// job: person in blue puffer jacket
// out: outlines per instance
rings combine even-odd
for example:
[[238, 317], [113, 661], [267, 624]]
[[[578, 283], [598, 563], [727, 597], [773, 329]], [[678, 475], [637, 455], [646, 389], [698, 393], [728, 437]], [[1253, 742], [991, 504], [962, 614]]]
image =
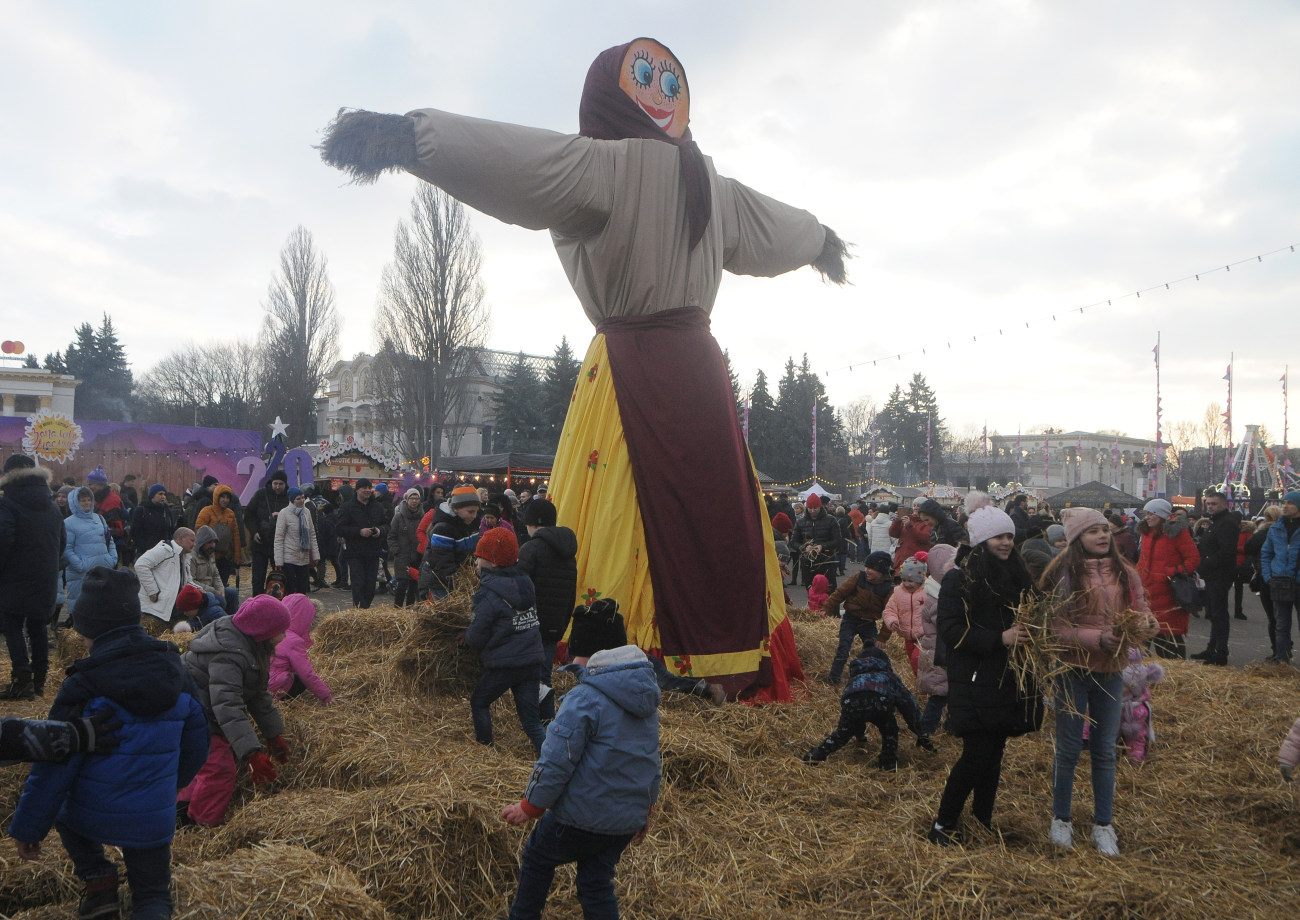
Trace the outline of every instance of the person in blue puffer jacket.
[[94, 498], [90, 488], [81, 487], [72, 494], [70, 505], [73, 512], [64, 522], [66, 537], [64, 557], [67, 563], [66, 574], [66, 593], [65, 604], [69, 609], [75, 606], [85, 574], [97, 566], [115, 568], [118, 561], [116, 546], [107, 523], [103, 517], [95, 511]]
[[464, 644], [478, 651], [484, 672], [471, 696], [470, 705], [476, 739], [480, 744], [493, 745], [493, 729], [490, 711], [491, 704], [508, 690], [512, 692], [518, 717], [535, 750], [540, 752], [545, 734], [540, 721], [538, 669], [544, 659], [533, 582], [515, 568], [519, 552], [515, 534], [503, 528], [494, 528], [481, 536], [475, 550], [475, 564], [480, 574], [480, 588], [473, 598], [473, 618], [463, 637]]
[[579, 684], [563, 698], [557, 718], [552, 721], [522, 800], [503, 809], [501, 817], [515, 827], [540, 817], [527, 842], [521, 860], [518, 888], [509, 913], [510, 920], [540, 919], [557, 866], [576, 861], [576, 890], [585, 917], [618, 917], [618, 907], [613, 883], [617, 865], [626, 846], [647, 836], [661, 781], [658, 709], [660, 694], [652, 665], [643, 652], [628, 641], [616, 603], [603, 600], [575, 612], [568, 642]]
[[107, 712], [122, 723], [117, 750], [107, 755], [74, 754], [64, 763], [37, 763], [32, 769], [8, 832], [17, 842], [21, 858], [38, 859], [43, 839], [53, 824], [86, 889], [78, 911], [82, 917], [117, 916], [118, 870], [104, 853], [104, 844], [120, 847], [126, 864], [136, 918], [171, 917], [170, 853], [176, 818], [174, 803], [177, 787], [192, 781], [208, 754], [208, 728], [195, 686], [174, 645], [149, 638], [140, 625], [139, 584], [133, 573], [97, 567], [86, 573], [73, 615], [73, 627], [87, 639], [90, 653], [70, 668], [51, 709], [49, 718], [68, 721]]

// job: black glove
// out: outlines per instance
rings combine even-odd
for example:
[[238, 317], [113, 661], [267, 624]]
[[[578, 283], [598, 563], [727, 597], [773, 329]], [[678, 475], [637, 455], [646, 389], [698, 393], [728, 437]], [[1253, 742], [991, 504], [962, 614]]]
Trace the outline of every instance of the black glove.
[[922, 735], [917, 737], [916, 746], [919, 749], [931, 752], [935, 751], [936, 749], [929, 735]]
[[115, 749], [120, 742], [119, 732], [123, 725], [111, 711], [102, 711], [89, 718], [73, 719], [70, 723], [76, 731], [77, 745], [73, 753], [108, 753]]

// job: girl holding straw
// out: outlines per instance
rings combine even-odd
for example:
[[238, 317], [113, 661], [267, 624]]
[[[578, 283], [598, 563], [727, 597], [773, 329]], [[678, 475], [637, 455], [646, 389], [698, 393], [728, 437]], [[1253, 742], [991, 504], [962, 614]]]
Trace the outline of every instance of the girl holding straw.
[[990, 830], [1006, 740], [1039, 729], [1044, 714], [1041, 693], [1032, 680], [1024, 687], [1009, 663], [1012, 650], [1030, 637], [1027, 626], [1017, 622], [1017, 610], [1025, 593], [1033, 591], [1032, 577], [1015, 547], [1015, 524], [1003, 510], [984, 505], [971, 514], [967, 526], [973, 548], [960, 565], [943, 576], [938, 602], [937, 631], [947, 650], [949, 731], [963, 740], [963, 753], [951, 769], [940, 803], [937, 819], [927, 837], [932, 842], [946, 846], [957, 842], [956, 828], [967, 799], [973, 796], [972, 811], [978, 821]]
[[1073, 845], [1071, 802], [1076, 766], [1084, 745], [1085, 718], [1091, 725], [1089, 740], [1094, 809], [1093, 845], [1102, 856], [1120, 855], [1112, 819], [1115, 787], [1116, 751], [1123, 694], [1122, 672], [1130, 646], [1140, 648], [1159, 628], [1147, 605], [1139, 573], [1121, 556], [1104, 515], [1090, 508], [1067, 508], [1062, 515], [1068, 547], [1049, 564], [1039, 584], [1056, 602], [1052, 629], [1056, 656], [1064, 667], [1055, 672], [1056, 726], [1053, 768], [1053, 815], [1049, 839], [1059, 849]]

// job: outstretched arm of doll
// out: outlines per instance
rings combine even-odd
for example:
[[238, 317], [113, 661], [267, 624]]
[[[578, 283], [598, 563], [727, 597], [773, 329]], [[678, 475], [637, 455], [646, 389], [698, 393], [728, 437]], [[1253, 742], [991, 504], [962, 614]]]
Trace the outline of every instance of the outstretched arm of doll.
[[724, 269], [736, 274], [771, 277], [811, 264], [826, 279], [838, 284], [846, 283], [845, 261], [848, 247], [835, 232], [821, 224], [814, 215], [760, 193], [733, 179], [718, 175], [715, 213], [721, 218], [724, 252]]
[[372, 184], [385, 172], [401, 172], [413, 167], [417, 161], [414, 122], [406, 116], [342, 108], [327, 127], [319, 149], [323, 162], [345, 172], [353, 183]]
[[845, 265], [846, 260], [851, 257], [848, 252], [849, 244], [844, 241], [830, 228], [823, 225], [825, 236], [821, 253], [811, 263], [812, 267], [819, 272], [823, 280], [840, 285], [847, 283], [847, 277]]

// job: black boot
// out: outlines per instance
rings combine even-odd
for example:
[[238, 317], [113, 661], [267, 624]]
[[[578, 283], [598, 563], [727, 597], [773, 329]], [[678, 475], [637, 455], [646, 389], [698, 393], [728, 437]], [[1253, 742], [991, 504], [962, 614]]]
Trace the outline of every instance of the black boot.
[[35, 693], [31, 671], [24, 669], [14, 669], [8, 687], [0, 691], [0, 699], [7, 700], [35, 700]]
[[45, 694], [46, 685], [47, 671], [38, 669], [33, 671], [32, 679], [34, 694], [43, 698]]
[[882, 770], [889, 771], [896, 771], [898, 767], [897, 751], [898, 747], [898, 737], [895, 735], [883, 737], [881, 749], [877, 759], [877, 767]]
[[103, 920], [120, 917], [118, 890], [118, 880], [116, 876], [106, 878], [96, 879], [87, 882], [85, 891], [78, 904], [78, 917], [82, 920]]
[[1205, 661], [1211, 658], [1214, 654], [1213, 649], [1208, 648], [1201, 652], [1193, 654], [1187, 657], [1192, 660], [1198, 660]]

